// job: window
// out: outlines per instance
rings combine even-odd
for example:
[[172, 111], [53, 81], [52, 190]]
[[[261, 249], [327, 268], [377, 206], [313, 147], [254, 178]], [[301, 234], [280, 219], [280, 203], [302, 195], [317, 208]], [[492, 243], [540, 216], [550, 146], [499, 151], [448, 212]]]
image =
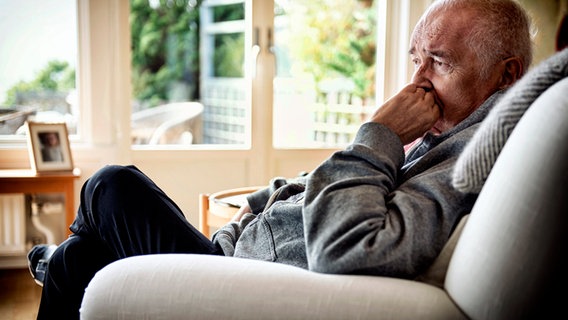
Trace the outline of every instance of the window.
[[376, 23], [377, 9], [374, 1], [315, 0], [311, 1], [291, 0], [275, 1], [275, 45], [272, 49], [276, 56], [277, 70], [274, 82], [274, 146], [281, 148], [334, 147], [345, 145], [352, 141], [359, 126], [375, 108], [375, 89]]
[[78, 113], [75, 90], [75, 77], [77, 50], [77, 9], [75, 0], [30, 0], [22, 1], [0, 0], [0, 34], [2, 34], [2, 50], [0, 50], [0, 138], [7, 139], [23, 140], [23, 125], [26, 118], [38, 121], [65, 121], [69, 130], [71, 134], [77, 133]]
[[245, 1], [166, 1], [130, 0], [131, 23], [133, 100], [132, 107], [132, 141], [134, 145], [180, 144], [250, 145], [251, 106], [247, 98], [248, 83], [245, 74], [246, 59], [245, 40], [249, 31], [253, 48], [258, 45], [259, 55], [269, 52], [275, 56], [277, 68], [273, 83], [273, 145], [278, 148], [294, 148], [335, 147], [345, 145], [351, 141], [359, 125], [375, 107], [376, 6], [374, 1], [317, 0], [313, 1], [289, 0], [275, 1], [272, 15], [274, 27], [269, 30], [268, 43], [260, 41], [265, 29], [246, 30]]
[[132, 78], [133, 95], [132, 132], [132, 143], [138, 145], [175, 144], [180, 145], [203, 144], [225, 144], [242, 145], [250, 143], [245, 128], [250, 121], [248, 116], [250, 108], [245, 101], [244, 66], [244, 54], [245, 10], [243, 1], [221, 2], [215, 5], [205, 0], [202, 4], [192, 0], [166, 1], [131, 0]]
[[[166, 122], [149, 110], [163, 105], [192, 101], [202, 105], [202, 110], [197, 109], [200, 119], [191, 123], [201, 134], [182, 131], [172, 143], [250, 145], [252, 117], [250, 83], [245, 65], [254, 66], [254, 46], [260, 39], [261, 55], [269, 53], [275, 55], [273, 83], [263, 80], [263, 85], [271, 85], [273, 89], [261, 88], [263, 94], [270, 94], [270, 101], [263, 101], [263, 108], [273, 107], [270, 139], [277, 148], [340, 146], [350, 140], [352, 132], [375, 100], [381, 100], [383, 96], [361, 95], [362, 89], [373, 92], [372, 75], [365, 75], [367, 84], [359, 81], [362, 69], [384, 77], [384, 61], [375, 65], [371, 58], [363, 68], [348, 70], [355, 51], [364, 50], [368, 58], [374, 55], [360, 40], [368, 41], [377, 38], [372, 27], [388, 24], [389, 28], [397, 28], [399, 11], [384, 16], [379, 5], [392, 2], [397, 7], [398, 1], [353, 1], [321, 0], [309, 2], [295, 0], [267, 2], [235, 0], [225, 1], [209, 0], [199, 1], [123, 0], [107, 4], [90, 1], [63, 0], [27, 1], [23, 2], [0, 0], [0, 29], [9, 36], [3, 42], [11, 50], [1, 50], [0, 95], [1, 109], [16, 107], [17, 102], [5, 102], [18, 82], [33, 83], [43, 69], [43, 79], [49, 79], [52, 87], [46, 91], [58, 94], [63, 106], [46, 107], [33, 103], [39, 117], [55, 117], [66, 120], [71, 133], [77, 133], [80, 124], [83, 141], [99, 144], [115, 143], [116, 137], [130, 137], [120, 144], [148, 144], [148, 132], [135, 126], [148, 110], [147, 119], [155, 120], [154, 128]], [[346, 118], [333, 115], [328, 91], [336, 87], [347, 92], [335, 103], [351, 106]], [[333, 28], [324, 28], [316, 22], [323, 17], [345, 27], [335, 40], [324, 32], [338, 32]], [[313, 36], [327, 36], [329, 41], [319, 48], [326, 56], [310, 56], [306, 51], [323, 41]], [[81, 74], [76, 74], [77, 38], [81, 41]], [[130, 17], [128, 34], [122, 28], [126, 20], [122, 8], [129, 10]], [[314, 67], [316, 59], [320, 59], [329, 72], [325, 74]], [[80, 97], [75, 96], [75, 74], [83, 88]], [[377, 57], [399, 56], [382, 48]], [[258, 70], [267, 68], [268, 59], [259, 59]], [[257, 21], [260, 15], [263, 20], [261, 27], [251, 26], [249, 20]], [[347, 133], [330, 132], [329, 126], [336, 128], [347, 129]], [[130, 59], [130, 68], [123, 68], [122, 58]], [[259, 6], [265, 8], [254, 13], [245, 8]], [[332, 62], [328, 56], [332, 54], [345, 61]], [[33, 63], [26, 62], [26, 57], [33, 54]], [[394, 82], [378, 80], [385, 87]], [[132, 119], [124, 116], [119, 110], [125, 110]], [[164, 17], [169, 19], [167, 28], [162, 21]], [[405, 34], [397, 32], [405, 44]], [[186, 112], [184, 117], [192, 118], [192, 112]], [[315, 130], [321, 126], [328, 126], [323, 131]], [[57, 64], [47, 65], [50, 60], [56, 60]], [[77, 121], [80, 104], [81, 122]], [[47, 53], [57, 49], [56, 56]], [[49, 39], [48, 45], [43, 44], [43, 39]], [[18, 76], [13, 78], [14, 70], [18, 71]], [[80, 21], [78, 36], [77, 15]], [[297, 44], [304, 40], [304, 48]]]

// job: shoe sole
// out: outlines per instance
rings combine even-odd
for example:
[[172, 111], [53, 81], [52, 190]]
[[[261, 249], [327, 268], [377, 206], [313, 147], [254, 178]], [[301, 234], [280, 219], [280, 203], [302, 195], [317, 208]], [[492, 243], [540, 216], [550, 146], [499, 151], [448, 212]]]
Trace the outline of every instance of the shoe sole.
[[37, 279], [36, 278], [35, 274], [32, 272], [32, 268], [31, 263], [28, 258], [28, 269], [32, 277], [36, 284], [37, 284], [42, 287], [44, 286], [43, 282]]
[[[32, 277], [37, 284], [42, 287], [44, 286], [44, 281], [38, 279], [37, 269], [40, 264], [42, 264], [42, 260], [44, 261], [43, 263], [47, 263], [45, 259], [49, 259], [53, 253], [57, 248], [57, 246], [53, 245], [44, 245], [43, 247], [44, 251], [41, 253], [41, 257], [38, 261], [35, 267], [35, 270], [32, 269], [32, 259], [30, 255], [32, 253], [33, 249], [28, 253], [27, 258], [28, 269]], [[47, 272], [47, 270], [42, 270], [43, 277], [43, 280], [45, 280], [45, 276]]]

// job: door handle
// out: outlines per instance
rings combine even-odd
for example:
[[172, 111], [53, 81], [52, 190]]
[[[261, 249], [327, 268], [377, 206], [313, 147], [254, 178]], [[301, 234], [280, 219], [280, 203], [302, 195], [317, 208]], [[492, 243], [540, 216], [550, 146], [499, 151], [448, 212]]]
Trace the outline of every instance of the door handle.
[[260, 31], [258, 27], [255, 27], [253, 31], [253, 44], [251, 48], [251, 62], [250, 69], [252, 78], [256, 78], [256, 73], [258, 60], [259, 54], [260, 56], [261, 49], [259, 41]]

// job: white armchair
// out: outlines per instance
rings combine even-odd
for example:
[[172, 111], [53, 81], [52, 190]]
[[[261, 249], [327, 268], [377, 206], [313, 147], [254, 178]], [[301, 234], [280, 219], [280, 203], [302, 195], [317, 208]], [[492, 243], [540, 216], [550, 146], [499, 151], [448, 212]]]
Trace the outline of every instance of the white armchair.
[[[565, 313], [564, 300], [561, 294], [567, 287], [568, 235], [566, 231], [568, 211], [568, 78], [550, 88], [536, 100], [520, 121], [504, 147], [461, 233], [457, 231], [429, 272], [419, 280], [406, 280], [382, 277], [320, 274], [281, 264], [225, 257], [192, 255], [158, 255], [134, 257], [115, 262], [98, 272], [87, 288], [81, 309], [82, 319], [462, 319], [505, 319], [544, 318], [548, 315]], [[453, 240], [458, 243], [453, 251]]]

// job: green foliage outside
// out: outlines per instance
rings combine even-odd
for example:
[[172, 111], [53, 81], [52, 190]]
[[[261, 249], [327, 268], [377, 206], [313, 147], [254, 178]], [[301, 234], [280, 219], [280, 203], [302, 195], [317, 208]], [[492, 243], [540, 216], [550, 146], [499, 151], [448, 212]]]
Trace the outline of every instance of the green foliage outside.
[[243, 77], [244, 75], [243, 65], [244, 59], [244, 34], [240, 33], [234, 33], [232, 34], [228, 34], [217, 36], [215, 40], [214, 67], [214, 77]]
[[[213, 58], [214, 77], [244, 77], [244, 72], [243, 68], [244, 60], [244, 33], [231, 33], [216, 36], [214, 41], [215, 50]], [[213, 7], [213, 22], [241, 20], [245, 20], [244, 4], [240, 3], [236, 4], [224, 5]]]
[[290, 25], [289, 38], [290, 54], [295, 62], [294, 68], [313, 75], [317, 82], [330, 77], [343, 77], [351, 79], [355, 85], [355, 95], [364, 98], [374, 96], [374, 90], [376, 39], [375, 29], [376, 23], [376, 12], [372, 0], [345, 1], [341, 0], [291, 0], [289, 6], [282, 8], [289, 17]]
[[199, 69], [199, 5], [202, 1], [188, 0], [160, 0], [151, 5], [148, 0], [131, 0], [130, 20], [131, 30], [132, 62], [132, 86], [134, 99], [144, 107], [149, 107], [158, 105], [168, 101], [191, 100], [196, 97], [198, 91]]
[[[190, 0], [159, 0], [154, 6], [147, 0], [131, 0], [131, 12], [130, 16], [132, 51], [132, 76], [133, 96], [140, 108], [152, 107], [166, 102], [195, 100], [199, 98], [199, 7], [202, 1]], [[214, 62], [214, 75], [218, 77], [243, 77], [242, 65], [244, 60], [244, 34], [229, 34], [216, 37], [215, 43]], [[244, 7], [242, 3], [215, 7], [212, 18], [216, 21], [224, 21], [244, 19]]]
[[74, 68], [70, 67], [68, 63], [63, 61], [51, 61], [45, 68], [39, 71], [34, 79], [28, 82], [24, 81], [19, 82], [13, 86], [7, 91], [5, 100], [3, 105], [8, 106], [14, 106], [20, 104], [19, 97], [28, 94], [34, 94], [40, 92], [67, 92], [75, 88], [75, 72]]

